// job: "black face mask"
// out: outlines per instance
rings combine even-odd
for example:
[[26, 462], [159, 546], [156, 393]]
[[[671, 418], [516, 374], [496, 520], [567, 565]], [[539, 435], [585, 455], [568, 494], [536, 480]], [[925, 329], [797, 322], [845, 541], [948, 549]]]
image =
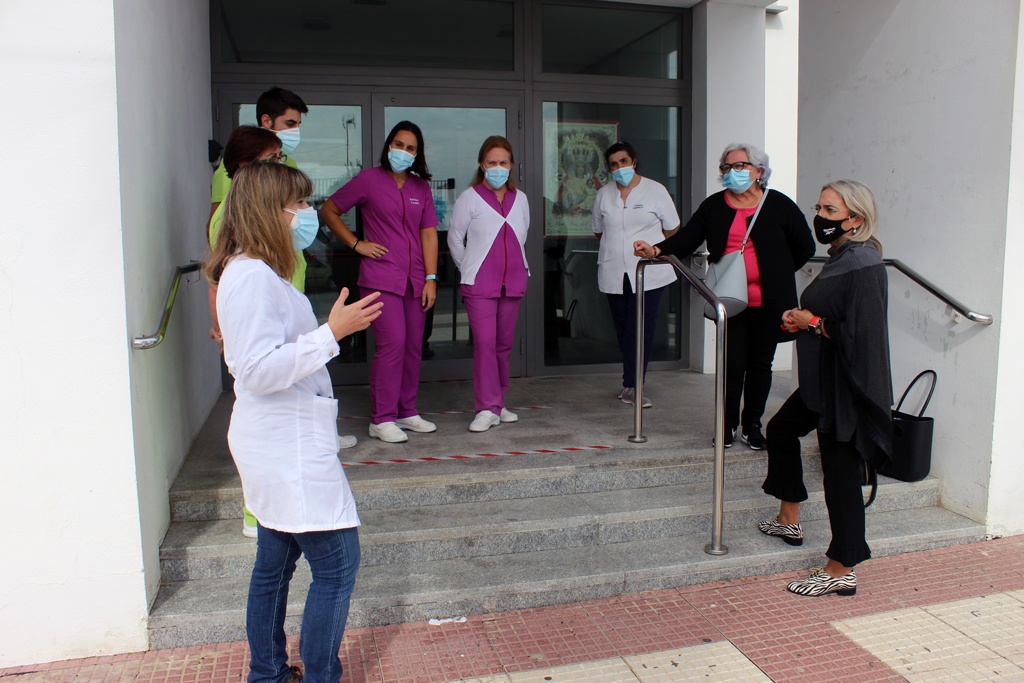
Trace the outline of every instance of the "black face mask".
[[822, 244], [828, 245], [841, 237], [846, 232], [841, 226], [846, 219], [838, 220], [831, 220], [816, 214], [813, 219], [813, 225], [817, 241]]

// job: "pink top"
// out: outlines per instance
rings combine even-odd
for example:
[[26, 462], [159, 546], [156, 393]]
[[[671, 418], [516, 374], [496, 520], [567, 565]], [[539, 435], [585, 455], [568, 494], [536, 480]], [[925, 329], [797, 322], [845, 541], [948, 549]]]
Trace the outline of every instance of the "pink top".
[[422, 230], [436, 228], [438, 222], [429, 183], [411, 173], [400, 191], [392, 175], [382, 167], [374, 167], [361, 172], [332, 195], [331, 199], [343, 214], [355, 206], [360, 206], [365, 239], [381, 244], [388, 249], [388, 253], [379, 259], [361, 259], [358, 284], [362, 287], [385, 291], [404, 297], [411, 283], [414, 297], [421, 297], [426, 274], [420, 236]]
[[[750, 238], [743, 253], [746, 268], [748, 284], [748, 307], [758, 307], [762, 305], [762, 297], [759, 271], [753, 239]], [[730, 207], [735, 209], [736, 213], [729, 232], [725, 250], [725, 254], [739, 250], [742, 245], [743, 239], [749, 227], [748, 221], [756, 211], [756, 207], [746, 208], [738, 208], [733, 206], [726, 197], [725, 201]]]
[[[491, 246], [472, 285], [462, 284], [461, 293], [465, 296], [495, 298], [500, 296], [521, 297], [525, 295], [528, 277], [528, 272], [522, 256], [522, 251], [517, 236], [509, 224], [505, 222]], [[473, 188], [485, 202], [502, 216], [507, 216], [514, 202], [516, 190], [512, 189], [507, 190], [503, 200], [499, 203], [496, 192], [481, 183]]]

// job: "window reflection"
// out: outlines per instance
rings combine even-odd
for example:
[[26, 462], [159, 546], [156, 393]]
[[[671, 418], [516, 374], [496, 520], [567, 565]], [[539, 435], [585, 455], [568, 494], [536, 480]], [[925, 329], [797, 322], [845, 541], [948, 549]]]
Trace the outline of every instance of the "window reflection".
[[[543, 103], [544, 132], [544, 327], [545, 365], [572, 365], [622, 362], [606, 295], [598, 291], [597, 258], [599, 244], [591, 229], [591, 210], [596, 191], [611, 181], [603, 156], [606, 148], [619, 139], [628, 140], [638, 152], [639, 173], [664, 185], [680, 208], [679, 148], [678, 143], [679, 110], [675, 107], [557, 102]], [[681, 322], [687, 320], [688, 299], [683, 300], [678, 282], [670, 286], [662, 300], [651, 361], [681, 359], [684, 341]]]
[[545, 73], [584, 74], [672, 79], [679, 79], [680, 66], [682, 19], [678, 13], [582, 6], [566, 6], [545, 3], [542, 14], [542, 68]]
[[377, 67], [381, 66], [514, 71], [514, 2], [510, 0], [332, 0], [305, 0], [299, 3], [282, 3], [277, 0], [221, 0], [221, 62], [227, 63], [303, 64]]

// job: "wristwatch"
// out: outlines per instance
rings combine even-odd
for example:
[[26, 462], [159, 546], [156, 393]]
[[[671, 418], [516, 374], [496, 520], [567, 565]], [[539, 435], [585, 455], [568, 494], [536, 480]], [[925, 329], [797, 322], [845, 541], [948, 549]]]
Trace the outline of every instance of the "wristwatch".
[[808, 329], [813, 331], [817, 336], [822, 336], [822, 332], [823, 320], [820, 316], [813, 316], [810, 321], [808, 325]]

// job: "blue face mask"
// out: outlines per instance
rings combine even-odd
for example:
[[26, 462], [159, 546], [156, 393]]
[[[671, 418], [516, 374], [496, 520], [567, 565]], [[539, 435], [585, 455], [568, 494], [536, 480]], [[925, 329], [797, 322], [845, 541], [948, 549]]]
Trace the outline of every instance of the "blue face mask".
[[738, 171], [731, 169], [723, 176], [722, 183], [725, 188], [737, 194], [745, 192], [752, 185], [753, 181], [750, 177], [750, 172], [746, 170]]
[[485, 169], [484, 174], [485, 178], [490, 186], [495, 189], [499, 189], [507, 182], [509, 175], [509, 169], [499, 166], [489, 168]]
[[286, 212], [293, 214], [293, 218], [290, 223], [293, 245], [297, 251], [302, 251], [312, 244], [319, 230], [319, 220], [317, 212], [314, 208], [310, 207], [297, 210], [289, 209], [285, 209]]
[[631, 167], [621, 167], [612, 172], [612, 176], [615, 181], [624, 187], [629, 185], [635, 175], [634, 167], [630, 166]]
[[282, 143], [282, 152], [287, 155], [292, 153], [296, 149], [300, 142], [300, 132], [298, 127], [282, 130], [274, 131]]
[[390, 148], [388, 154], [388, 160], [391, 166], [392, 171], [396, 173], [402, 173], [412, 166], [415, 156], [403, 150]]

